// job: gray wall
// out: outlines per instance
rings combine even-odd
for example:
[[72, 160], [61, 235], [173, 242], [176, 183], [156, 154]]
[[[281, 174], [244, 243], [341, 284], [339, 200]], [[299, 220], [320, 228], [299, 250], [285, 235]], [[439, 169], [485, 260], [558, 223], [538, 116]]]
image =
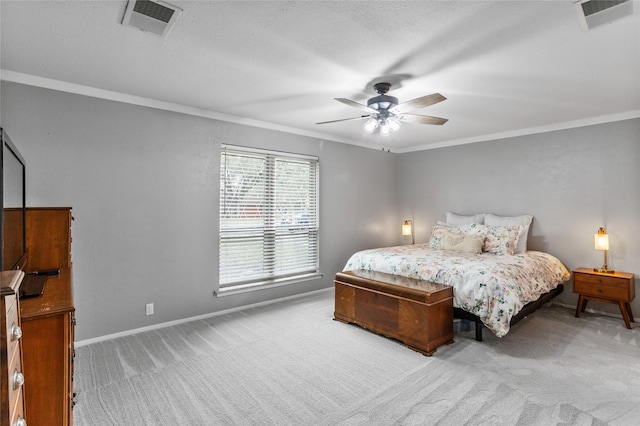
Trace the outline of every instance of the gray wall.
[[[592, 236], [600, 226], [605, 226], [610, 234], [609, 267], [617, 270], [635, 273], [637, 282], [640, 268], [640, 119], [630, 120], [534, 135], [398, 155], [398, 202], [400, 219], [415, 219], [416, 242], [427, 242], [432, 225], [438, 220], [444, 220], [446, 211], [468, 214], [489, 212], [500, 215], [532, 214], [534, 218], [529, 241], [529, 249], [546, 251], [558, 257], [570, 270], [577, 267], [600, 267], [603, 262], [603, 253], [594, 249]], [[564, 304], [575, 306], [577, 299], [570, 284], [560, 298]], [[616, 306], [589, 302], [588, 308], [620, 314]], [[631, 305], [636, 314], [640, 316], [640, 296]]]
[[[72, 252], [74, 268], [74, 292], [78, 321], [76, 339], [82, 340], [328, 287], [351, 253], [360, 249], [397, 243], [399, 228], [396, 207], [396, 160], [394, 154], [175, 113], [6, 82], [1, 82], [1, 122], [27, 161], [28, 206], [72, 206], [74, 215]], [[320, 266], [324, 278], [266, 290], [217, 298], [212, 293], [217, 284], [218, 238], [219, 147], [221, 143], [234, 144], [316, 155], [320, 158]], [[155, 316], [145, 316], [144, 304], [155, 303]]]
[[[27, 86], [1, 82], [1, 122], [28, 161], [28, 206], [70, 206], [74, 208], [73, 251], [78, 341], [174, 320], [208, 313], [332, 286], [332, 277], [355, 250], [401, 243], [400, 226], [403, 219], [414, 219], [417, 243], [427, 241], [432, 225], [449, 210], [461, 213], [491, 212], [503, 215], [534, 214], [529, 248], [547, 251], [559, 257], [568, 268], [601, 266], [603, 254], [593, 249], [593, 234], [599, 226], [606, 226], [611, 236], [610, 268], [637, 273], [640, 269], [640, 119], [522, 137], [404, 154], [395, 154], [169, 112]], [[217, 227], [220, 143], [260, 147], [320, 156], [320, 185], [321, 265], [322, 279], [252, 293], [217, 298], [211, 294], [217, 283]], [[577, 298], [569, 286], [559, 300], [573, 306]], [[618, 314], [615, 305], [591, 304], [593, 308]], [[156, 315], [144, 316], [144, 303], [154, 302]], [[640, 296], [631, 306], [640, 313]]]

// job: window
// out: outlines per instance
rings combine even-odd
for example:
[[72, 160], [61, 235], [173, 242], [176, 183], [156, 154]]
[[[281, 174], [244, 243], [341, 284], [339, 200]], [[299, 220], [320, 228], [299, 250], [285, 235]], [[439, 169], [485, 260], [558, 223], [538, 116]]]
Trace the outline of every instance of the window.
[[231, 290], [237, 290], [276, 284], [318, 276], [319, 266], [318, 185], [318, 159], [314, 157], [229, 146], [223, 146], [221, 151], [219, 270], [220, 293]]

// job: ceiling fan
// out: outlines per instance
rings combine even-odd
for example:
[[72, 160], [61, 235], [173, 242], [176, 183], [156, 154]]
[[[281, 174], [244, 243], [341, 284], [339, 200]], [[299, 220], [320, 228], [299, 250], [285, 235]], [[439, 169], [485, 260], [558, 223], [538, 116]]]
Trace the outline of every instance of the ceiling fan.
[[357, 102], [343, 98], [335, 98], [335, 100], [369, 113], [369, 114], [357, 117], [321, 122], [315, 124], [324, 124], [368, 118], [363, 127], [368, 133], [373, 133], [377, 130], [383, 135], [388, 135], [391, 131], [395, 131], [401, 126], [401, 121], [422, 124], [442, 125], [449, 120], [443, 118], [413, 114], [409, 114], [406, 112], [432, 105], [447, 99], [439, 93], [435, 93], [417, 98], [400, 104], [397, 98], [386, 94], [391, 87], [390, 83], [381, 82], [374, 85], [374, 88], [379, 95], [369, 99], [366, 106]]

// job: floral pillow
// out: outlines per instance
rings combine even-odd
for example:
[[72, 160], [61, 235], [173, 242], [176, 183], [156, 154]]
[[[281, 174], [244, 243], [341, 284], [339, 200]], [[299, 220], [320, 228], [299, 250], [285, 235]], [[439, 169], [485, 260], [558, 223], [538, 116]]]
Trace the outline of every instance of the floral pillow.
[[476, 223], [472, 223], [474, 224], [455, 226], [435, 224], [433, 227], [429, 242], [429, 247], [436, 250], [441, 249], [444, 237], [450, 233], [454, 233], [480, 237], [484, 244], [484, 239], [487, 233], [486, 226]]
[[450, 233], [455, 233], [479, 237], [483, 242], [482, 251], [495, 254], [504, 255], [511, 255], [515, 254], [519, 234], [523, 230], [523, 225], [511, 226], [489, 226], [476, 223], [472, 224], [458, 226], [434, 225], [429, 242], [429, 247], [433, 249], [443, 249], [443, 242], [446, 236]]
[[482, 253], [484, 238], [476, 235], [467, 235], [458, 233], [449, 232], [442, 237], [440, 248], [443, 250], [478, 254]]
[[487, 232], [483, 248], [483, 252], [487, 252], [502, 255], [513, 255], [516, 251], [518, 238], [524, 227], [523, 225], [509, 226], [489, 226], [485, 225]]
[[527, 252], [527, 241], [530, 227], [533, 219], [533, 215], [525, 215], [509, 217], [510, 216], [499, 216], [492, 214], [487, 214], [485, 218], [485, 224], [488, 226], [511, 226], [522, 225], [523, 229], [519, 236], [516, 249], [516, 254]]

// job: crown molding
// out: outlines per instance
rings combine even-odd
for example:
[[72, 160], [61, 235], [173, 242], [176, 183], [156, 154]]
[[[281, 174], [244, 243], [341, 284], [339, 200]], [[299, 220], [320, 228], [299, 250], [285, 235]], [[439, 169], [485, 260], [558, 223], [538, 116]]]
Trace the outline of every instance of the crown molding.
[[504, 139], [563, 130], [626, 120], [640, 118], [640, 109], [626, 112], [601, 116], [549, 125], [534, 127], [472, 137], [413, 147], [405, 149], [400, 149], [394, 151], [397, 153], [404, 153], [420, 151], [460, 145]]
[[[222, 113], [144, 97], [51, 79], [4, 69], [0, 69], [0, 80], [86, 96], [168, 111], [233, 123], [243, 125], [319, 139], [348, 144], [370, 149], [379, 150], [381, 146], [348, 139], [338, 138], [319, 132], [312, 132], [290, 127]], [[640, 118], [640, 109], [621, 113], [601, 116], [561, 123], [471, 137], [406, 148], [393, 149], [393, 153], [407, 153], [502, 139], [570, 129], [631, 119]], [[389, 150], [382, 147], [383, 152]]]
[[118, 102], [157, 109], [217, 120], [254, 127], [308, 137], [316, 139], [327, 140], [370, 148], [379, 149], [363, 143], [334, 137], [323, 133], [306, 131], [299, 129], [267, 122], [222, 113], [154, 99], [72, 83], [13, 71], [0, 68], [0, 80], [53, 90]]

